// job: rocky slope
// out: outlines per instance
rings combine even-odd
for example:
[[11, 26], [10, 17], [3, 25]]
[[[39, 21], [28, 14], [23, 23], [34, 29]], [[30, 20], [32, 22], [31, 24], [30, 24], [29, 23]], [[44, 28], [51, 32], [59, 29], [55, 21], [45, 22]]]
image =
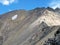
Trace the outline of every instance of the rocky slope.
[[[52, 38], [54, 34], [60, 27], [60, 18], [59, 13], [56, 8], [56, 10], [52, 10], [54, 9], [47, 7], [49, 8], [36, 8], [32, 10], [27, 11], [23, 10], [17, 10], [9, 12], [0, 16], [0, 45], [40, 45], [42, 44], [38, 44], [42, 41], [40, 40], [44, 41], [41, 39], [47, 38], [48, 39], [51, 35]], [[52, 33], [53, 31], [53, 35]], [[48, 36], [49, 34], [50, 36]]]

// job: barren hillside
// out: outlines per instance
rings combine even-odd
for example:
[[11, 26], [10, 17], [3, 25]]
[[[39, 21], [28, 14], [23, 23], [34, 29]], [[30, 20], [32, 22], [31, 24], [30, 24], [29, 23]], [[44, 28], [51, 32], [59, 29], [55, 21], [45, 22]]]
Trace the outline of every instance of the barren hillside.
[[[49, 8], [36, 8], [28, 11], [24, 10], [17, 10], [9, 12], [0, 16], [0, 45], [39, 45], [43, 45], [46, 40], [49, 40], [47, 39], [52, 37], [53, 38], [55, 33], [60, 27], [60, 14], [59, 16], [60, 12], [59, 14], [60, 9], [58, 12], [58, 9], [55, 9], [55, 10], [51, 8], [47, 7]], [[42, 44], [41, 43], [42, 41]]]

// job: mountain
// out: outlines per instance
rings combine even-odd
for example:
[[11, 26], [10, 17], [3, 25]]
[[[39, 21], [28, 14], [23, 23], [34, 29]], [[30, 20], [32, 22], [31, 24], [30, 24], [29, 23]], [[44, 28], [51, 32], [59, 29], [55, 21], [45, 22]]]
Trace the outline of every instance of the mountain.
[[59, 11], [58, 10], [60, 9], [53, 9], [49, 7], [45, 8], [44, 7], [40, 8], [38, 7], [36, 8], [28, 11], [24, 10], [15, 10], [1, 15], [0, 18], [0, 45], [43, 45], [44, 43], [47, 39], [52, 37], [53, 38], [54, 37], [54, 33], [60, 28], [60, 20]]
[[60, 13], [60, 8], [56, 8], [55, 11], [59, 13]]

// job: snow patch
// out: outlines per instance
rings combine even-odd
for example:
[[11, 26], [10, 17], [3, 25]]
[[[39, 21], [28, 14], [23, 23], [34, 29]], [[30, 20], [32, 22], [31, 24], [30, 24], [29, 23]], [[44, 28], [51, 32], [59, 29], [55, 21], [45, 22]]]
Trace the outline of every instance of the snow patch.
[[13, 16], [12, 19], [13, 20], [17, 19], [18, 15], [17, 14]]

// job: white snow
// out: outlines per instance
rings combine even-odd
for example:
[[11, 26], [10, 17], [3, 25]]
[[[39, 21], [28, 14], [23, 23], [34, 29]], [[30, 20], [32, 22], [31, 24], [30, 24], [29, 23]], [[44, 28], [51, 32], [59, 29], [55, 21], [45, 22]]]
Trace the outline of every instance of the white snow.
[[13, 20], [17, 19], [18, 15], [17, 14], [13, 16], [12, 19]]

